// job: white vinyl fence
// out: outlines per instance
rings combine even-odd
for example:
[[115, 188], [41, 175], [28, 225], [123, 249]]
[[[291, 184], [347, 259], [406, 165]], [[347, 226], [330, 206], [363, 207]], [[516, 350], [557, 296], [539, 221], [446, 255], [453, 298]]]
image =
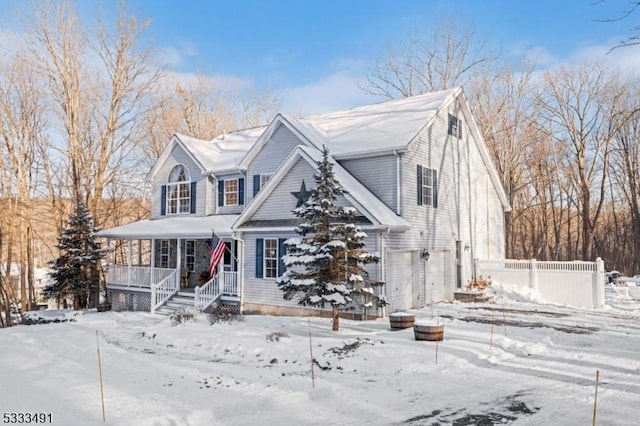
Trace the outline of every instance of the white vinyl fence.
[[525, 260], [492, 260], [476, 259], [475, 264], [477, 276], [490, 277], [494, 281], [532, 289], [536, 291], [542, 299], [553, 303], [564, 304], [576, 307], [596, 308], [604, 305], [604, 262], [599, 258], [594, 262], [574, 261], [570, 262]]

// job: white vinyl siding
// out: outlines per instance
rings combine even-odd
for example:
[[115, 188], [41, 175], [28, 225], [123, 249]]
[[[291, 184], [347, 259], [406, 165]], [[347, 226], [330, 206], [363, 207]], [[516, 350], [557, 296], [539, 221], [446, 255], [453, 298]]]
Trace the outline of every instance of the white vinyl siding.
[[398, 187], [397, 182], [397, 157], [393, 155], [381, 156], [344, 160], [339, 160], [339, 163], [388, 207], [395, 212], [397, 208]]
[[[295, 219], [291, 211], [296, 207], [297, 199], [292, 193], [300, 191], [303, 180], [308, 191], [315, 187], [315, 182], [312, 176], [316, 173], [314, 168], [304, 159], [299, 159], [297, 163], [293, 166], [269, 196], [257, 209], [253, 216], [249, 220], [291, 219]], [[336, 204], [340, 206], [352, 206], [343, 196], [338, 198]]]
[[[450, 300], [457, 283], [455, 250], [457, 240], [463, 241], [460, 263], [462, 274], [460, 282], [464, 286], [471, 278], [473, 257], [504, 257], [504, 214], [502, 206], [474, 139], [474, 135], [465, 124], [463, 109], [454, 101], [449, 107], [439, 112], [432, 125], [418, 134], [403, 158], [404, 188], [403, 216], [413, 227], [404, 233], [390, 233], [385, 236], [386, 248], [400, 250], [406, 249], [417, 250], [424, 249], [445, 253], [448, 260], [444, 274], [448, 282], [443, 286], [446, 290], [445, 299]], [[437, 181], [436, 190], [438, 208], [426, 208], [415, 201], [419, 198], [418, 188], [423, 189], [423, 185], [417, 185], [419, 166], [436, 171]], [[449, 116], [458, 117], [459, 138], [449, 135]], [[425, 281], [425, 267], [422, 261], [419, 270], [421, 284]]]
[[253, 176], [260, 175], [260, 188], [267, 182], [263, 180], [262, 175], [268, 176], [274, 173], [277, 169], [294, 149], [297, 145], [306, 145], [284, 125], [280, 124], [271, 137], [262, 148], [248, 166], [247, 175], [247, 190], [245, 191], [249, 200], [260, 191], [255, 191]]

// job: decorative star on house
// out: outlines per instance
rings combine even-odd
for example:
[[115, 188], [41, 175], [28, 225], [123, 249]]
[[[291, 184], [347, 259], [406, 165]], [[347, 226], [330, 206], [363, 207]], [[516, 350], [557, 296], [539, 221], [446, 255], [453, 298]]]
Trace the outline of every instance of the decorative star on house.
[[304, 181], [303, 179], [300, 189], [300, 191], [296, 192], [291, 192], [292, 195], [297, 198], [296, 208], [300, 207], [305, 204], [311, 195], [311, 191], [307, 191], [306, 186]]

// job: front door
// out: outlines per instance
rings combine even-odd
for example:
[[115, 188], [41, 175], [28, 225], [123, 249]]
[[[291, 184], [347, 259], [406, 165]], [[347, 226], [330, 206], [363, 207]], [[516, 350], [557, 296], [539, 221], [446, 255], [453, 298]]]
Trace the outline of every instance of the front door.
[[237, 271], [237, 262], [236, 245], [236, 241], [226, 241], [225, 243], [226, 247], [223, 259], [223, 271], [229, 272], [233, 272]]

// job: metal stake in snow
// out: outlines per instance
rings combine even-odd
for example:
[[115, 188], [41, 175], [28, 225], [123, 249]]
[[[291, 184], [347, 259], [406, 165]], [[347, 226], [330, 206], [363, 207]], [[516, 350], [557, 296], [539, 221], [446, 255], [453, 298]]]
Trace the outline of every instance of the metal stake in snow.
[[311, 368], [312, 388], [315, 388], [314, 367], [314, 360], [313, 356], [312, 345], [311, 328], [310, 317], [308, 317], [309, 329], [309, 340], [310, 352]]
[[598, 390], [599, 374], [599, 370], [597, 370], [596, 373], [595, 392], [594, 405], [593, 409], [592, 426], [596, 426], [596, 419], [597, 399]]
[[[435, 362], [437, 366], [438, 360], [438, 345], [439, 341], [440, 340], [436, 339], [436, 345]], [[439, 326], [439, 315], [437, 312], [436, 321], [436, 325]]]
[[502, 304], [503, 321], [504, 331], [504, 335], [507, 336], [506, 318], [505, 314], [504, 299], [504, 295], [501, 296]]
[[494, 327], [495, 311], [496, 310], [492, 310], [491, 313], [491, 323], [490, 342], [490, 351], [492, 348], [492, 343]]
[[100, 386], [101, 399], [102, 413], [103, 423], [106, 422], [105, 409], [104, 399], [103, 382], [101, 364], [101, 359], [99, 345], [99, 341], [98, 330], [96, 330], [97, 355], [98, 357], [99, 376]]

